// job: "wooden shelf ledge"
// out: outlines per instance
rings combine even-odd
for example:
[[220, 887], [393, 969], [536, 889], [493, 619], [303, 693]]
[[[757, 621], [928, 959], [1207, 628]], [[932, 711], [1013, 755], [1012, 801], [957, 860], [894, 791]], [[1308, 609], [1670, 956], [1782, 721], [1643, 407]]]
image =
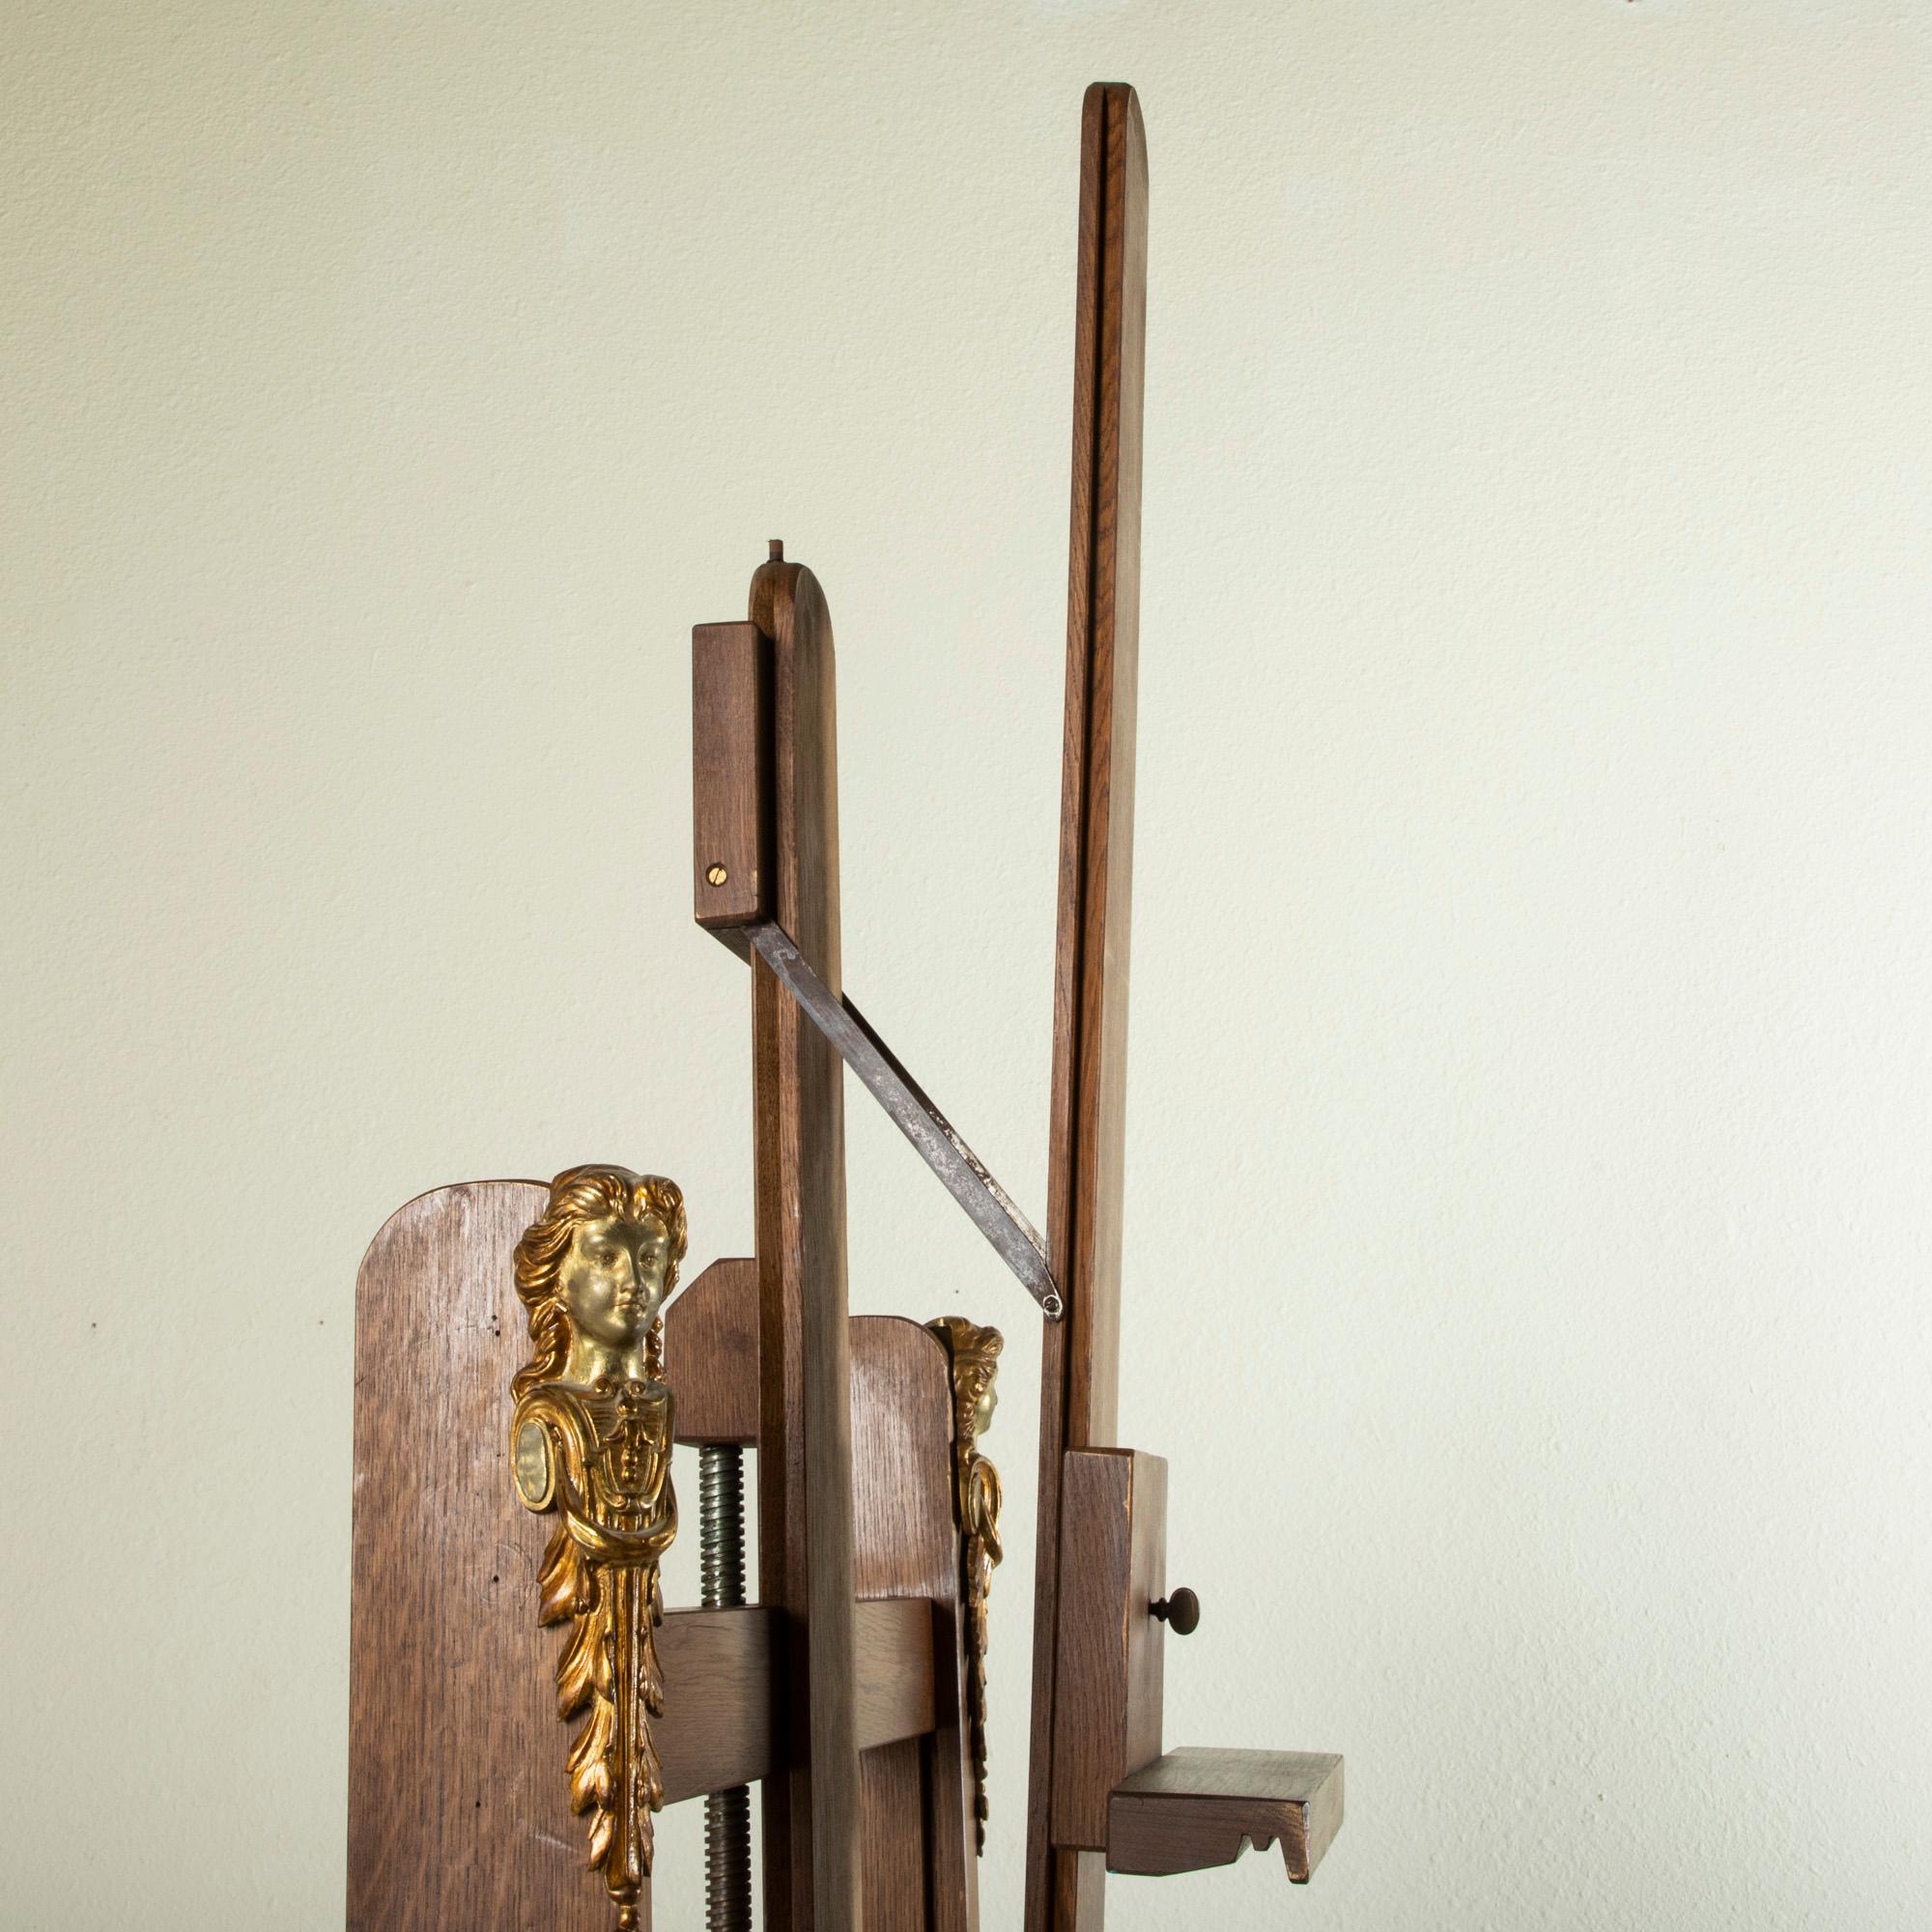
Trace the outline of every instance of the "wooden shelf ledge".
[[1279, 1838], [1290, 1881], [1307, 1883], [1343, 1819], [1343, 1758], [1330, 1754], [1189, 1747], [1167, 1752], [1115, 1785], [1109, 1800], [1106, 1869], [1120, 1874], [1169, 1875], [1233, 1863], [1250, 1844], [1261, 1851]]

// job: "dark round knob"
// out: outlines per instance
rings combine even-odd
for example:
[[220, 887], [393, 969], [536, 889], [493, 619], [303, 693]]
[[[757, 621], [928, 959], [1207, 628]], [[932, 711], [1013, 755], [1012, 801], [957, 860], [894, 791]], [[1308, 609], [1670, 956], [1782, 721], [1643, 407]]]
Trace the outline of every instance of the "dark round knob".
[[1193, 1633], [1200, 1622], [1200, 1601], [1191, 1589], [1183, 1587], [1174, 1590], [1170, 1596], [1151, 1604], [1150, 1610], [1153, 1617], [1168, 1624], [1177, 1635], [1184, 1636]]

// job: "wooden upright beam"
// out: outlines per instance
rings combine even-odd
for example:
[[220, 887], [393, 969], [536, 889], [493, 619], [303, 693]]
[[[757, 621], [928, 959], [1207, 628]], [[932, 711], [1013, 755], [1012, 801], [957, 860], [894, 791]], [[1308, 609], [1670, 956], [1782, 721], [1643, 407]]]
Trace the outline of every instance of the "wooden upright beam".
[[1101, 1920], [1102, 1854], [1054, 1848], [1050, 1812], [1056, 1746], [1083, 1717], [1056, 1697], [1062, 1466], [1066, 1450], [1111, 1445], [1116, 1427], [1138, 620], [1148, 172], [1144, 128], [1131, 87], [1095, 83], [1084, 102], [1079, 219], [1066, 686], [1049, 1160], [1047, 1241], [1055, 1278], [1066, 1294], [1067, 1319], [1044, 1324], [1026, 1901], [1026, 1932], [1096, 1932]]
[[[758, 1478], [760, 1600], [782, 1612], [786, 1684], [793, 1688], [785, 1766], [763, 1785], [765, 1923], [770, 1932], [860, 1932], [860, 1765], [855, 1714], [854, 1581], [841, 1061], [760, 959], [753, 959], [756, 1235], [760, 1300], [761, 1416]], [[785, 930], [835, 993], [840, 985], [835, 677], [832, 620], [815, 578], [775, 554], [753, 577], [749, 617], [772, 642], [771, 900]]]

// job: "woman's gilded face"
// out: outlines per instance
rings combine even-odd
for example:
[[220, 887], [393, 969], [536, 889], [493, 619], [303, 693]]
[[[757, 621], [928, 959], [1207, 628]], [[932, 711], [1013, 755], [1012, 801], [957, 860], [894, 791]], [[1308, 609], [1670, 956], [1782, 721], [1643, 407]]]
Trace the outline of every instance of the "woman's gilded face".
[[576, 1329], [608, 1348], [629, 1349], [640, 1341], [656, 1320], [664, 1302], [670, 1249], [668, 1232], [655, 1216], [638, 1220], [614, 1215], [578, 1222], [559, 1269], [558, 1286], [564, 1306]]
[[979, 1396], [975, 1408], [974, 1424], [976, 1436], [982, 1435], [990, 1428], [998, 1403], [998, 1390], [990, 1376]]

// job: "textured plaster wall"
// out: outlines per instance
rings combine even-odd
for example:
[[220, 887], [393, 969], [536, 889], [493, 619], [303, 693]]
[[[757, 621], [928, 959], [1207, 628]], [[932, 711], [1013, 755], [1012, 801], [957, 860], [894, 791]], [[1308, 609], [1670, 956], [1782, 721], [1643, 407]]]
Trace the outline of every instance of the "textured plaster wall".
[[[1273, 1860], [1110, 1892], [1113, 1925], [1395, 1932], [1924, 1926], [1930, 1922], [1928, 1101], [1932, 14], [1892, 0], [1301, 0], [1301, 4], [177, 4], [14, 3], [0, 62], [4, 746], [5, 1422], [0, 1925], [54, 1931], [337, 1925], [343, 1887], [353, 1274], [371, 1231], [420, 1188], [611, 1155], [673, 1172], [691, 1193], [695, 1264], [751, 1239], [744, 979], [688, 918], [688, 626], [734, 614], [769, 534], [819, 569], [840, 627], [846, 961], [854, 991], [1025, 1202], [1042, 1208], [1077, 111], [1091, 77], [1139, 83], [1153, 176], [1123, 1438], [1172, 1459], [1173, 1569], [1207, 1604], [1200, 1635], [1169, 1652], [1170, 1739], [1346, 1750], [1350, 1818], [1316, 1886], [1291, 1897]], [[857, 1094], [849, 1121], [854, 1306], [1005, 1322], [1011, 1560], [997, 1581], [989, 1927], [1017, 1925], [1037, 1355], [1019, 1291]], [[669, 1825], [661, 1923], [696, 1925], [696, 1819]]]

